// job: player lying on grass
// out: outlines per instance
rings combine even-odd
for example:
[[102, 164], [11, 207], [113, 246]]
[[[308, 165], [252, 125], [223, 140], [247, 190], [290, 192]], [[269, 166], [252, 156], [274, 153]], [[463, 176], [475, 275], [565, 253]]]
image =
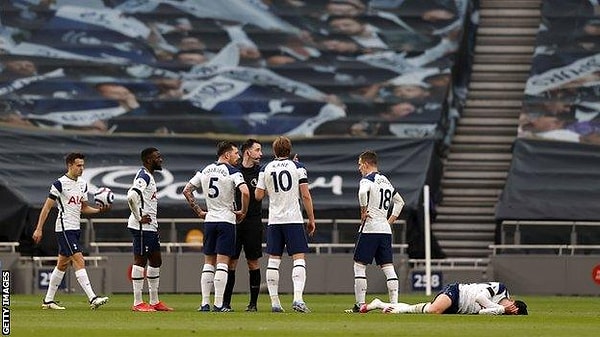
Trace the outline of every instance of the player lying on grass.
[[380, 309], [385, 313], [406, 313], [429, 314], [470, 314], [503, 315], [527, 315], [527, 305], [522, 301], [511, 299], [505, 285], [498, 282], [488, 282], [484, 283], [452, 283], [447, 285], [437, 294], [432, 302], [413, 304], [401, 303], [393, 304], [384, 302], [376, 298], [368, 304], [363, 304], [360, 309], [361, 314], [372, 310]]

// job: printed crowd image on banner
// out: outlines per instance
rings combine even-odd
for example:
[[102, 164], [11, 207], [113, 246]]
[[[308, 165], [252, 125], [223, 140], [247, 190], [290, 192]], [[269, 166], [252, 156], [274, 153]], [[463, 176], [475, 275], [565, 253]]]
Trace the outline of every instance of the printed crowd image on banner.
[[405, 138], [435, 137], [446, 117], [452, 66], [462, 35], [469, 0], [336, 0], [275, 1], [207, 0], [88, 0], [34, 1], [6, 0], [0, 9], [0, 49], [0, 124], [16, 127], [103, 133], [204, 134], [208, 133], [305, 136], [329, 135], [342, 136], [387, 136]]
[[542, 21], [538, 34], [532, 65], [531, 73], [526, 85], [522, 112], [520, 117], [519, 136], [593, 144], [600, 144], [600, 4], [596, 1], [560, 0], [545, 0], [542, 7]]

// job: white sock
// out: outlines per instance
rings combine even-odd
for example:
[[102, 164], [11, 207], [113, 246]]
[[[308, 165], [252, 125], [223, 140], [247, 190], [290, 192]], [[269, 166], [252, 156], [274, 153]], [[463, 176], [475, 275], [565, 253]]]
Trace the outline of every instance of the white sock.
[[216, 271], [214, 275], [214, 287], [215, 293], [214, 302], [214, 306], [218, 307], [222, 307], [223, 303], [223, 296], [227, 282], [228, 276], [228, 265], [225, 263], [218, 263], [216, 267]]
[[272, 307], [281, 306], [278, 294], [279, 276], [279, 266], [281, 262], [281, 259], [277, 259], [269, 258], [266, 273], [266, 279], [268, 290], [271, 300]]
[[131, 275], [133, 291], [134, 301], [134, 306], [139, 304], [143, 302], [142, 292], [144, 283], [144, 267], [139, 266], [137, 265], [133, 265], [131, 271]]
[[293, 261], [292, 277], [293, 287], [293, 302], [303, 302], [303, 292], [305, 287], [306, 279], [306, 263], [304, 259], [297, 259]]
[[54, 298], [57, 290], [61, 283], [65, 273], [64, 271], [60, 271], [59, 269], [55, 267], [52, 273], [51, 272], [50, 280], [46, 295], [44, 300], [45, 302], [49, 302], [54, 301]]
[[393, 265], [383, 266], [382, 268], [387, 280], [386, 284], [388, 289], [389, 301], [392, 305], [398, 303], [398, 299], [399, 283], [398, 278]]
[[429, 313], [429, 311], [430, 303], [419, 303], [417, 304], [411, 305], [406, 308], [404, 312], [409, 313], [425, 314]]
[[86, 294], [88, 298], [90, 302], [96, 295], [93, 290], [87, 273], [85, 269], [83, 268], [76, 271], [75, 270], [75, 275], [78, 282]]
[[201, 279], [202, 304], [203, 305], [210, 304], [210, 297], [212, 289], [214, 284], [215, 272], [215, 267], [210, 264], [204, 264]]
[[149, 304], [153, 305], [159, 302], [158, 296], [160, 267], [157, 268], [149, 266], [147, 268], [147, 279], [149, 291]]
[[354, 262], [354, 284], [355, 300], [357, 304], [365, 303], [366, 294], [367, 290], [366, 265], [360, 263]]

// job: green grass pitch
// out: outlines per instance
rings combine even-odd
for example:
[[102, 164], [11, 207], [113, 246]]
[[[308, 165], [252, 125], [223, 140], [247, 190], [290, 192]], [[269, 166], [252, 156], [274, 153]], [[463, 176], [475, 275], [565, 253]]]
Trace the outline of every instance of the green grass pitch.
[[[11, 300], [11, 336], [32, 336], [55, 337], [76, 336], [80, 337], [145, 336], [218, 336], [259, 336], [263, 337], [280, 336], [308, 336], [312, 337], [331, 336], [425, 336], [448, 337], [481, 336], [489, 337], [542, 336], [560, 336], [571, 337], [600, 336], [600, 297], [558, 297], [522, 296], [529, 306], [530, 316], [429, 315], [393, 315], [374, 311], [367, 314], [349, 314], [342, 312], [353, 304], [353, 295], [305, 295], [305, 300], [313, 312], [308, 314], [295, 313], [290, 309], [291, 295], [281, 295], [286, 313], [280, 314], [271, 313], [267, 294], [261, 294], [258, 313], [244, 313], [247, 294], [234, 294], [233, 313], [202, 313], [196, 311], [201, 297], [197, 294], [161, 294], [161, 300], [175, 308], [174, 312], [139, 313], [130, 311], [132, 296], [124, 294], [112, 295], [107, 305], [95, 311], [89, 309], [84, 294], [58, 294], [57, 299], [68, 309], [63, 311], [41, 310], [42, 295], [12, 295]], [[400, 301], [411, 303], [428, 300], [424, 295], [401, 294]], [[388, 296], [379, 295], [383, 300]]]

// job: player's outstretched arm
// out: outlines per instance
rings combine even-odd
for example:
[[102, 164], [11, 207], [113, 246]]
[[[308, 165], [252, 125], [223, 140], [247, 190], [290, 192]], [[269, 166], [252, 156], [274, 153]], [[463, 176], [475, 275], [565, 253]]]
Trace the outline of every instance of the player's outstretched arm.
[[41, 210], [36, 227], [32, 236], [33, 239], [36, 244], [40, 242], [43, 236], [43, 227], [47, 219], [49, 213], [52, 208], [55, 204], [55, 200], [51, 199], [52, 198], [47, 198]]
[[207, 212], [202, 209], [196, 202], [196, 200], [193, 194], [193, 193], [197, 188], [196, 186], [188, 182], [184, 188], [183, 192], [182, 192], [192, 210], [198, 215], [198, 217], [203, 219], [207, 216], [206, 215]]
[[307, 214], [308, 219], [307, 226], [307, 233], [309, 236], [313, 235], [316, 229], [316, 225], [315, 220], [313, 204], [312, 199], [308, 185], [309, 184], [301, 184], [299, 186], [304, 208]]
[[81, 212], [84, 214], [96, 214], [103, 213], [109, 211], [112, 205], [110, 204], [104, 205], [97, 208], [95, 207], [90, 206], [87, 202], [83, 201], [82, 202]]

